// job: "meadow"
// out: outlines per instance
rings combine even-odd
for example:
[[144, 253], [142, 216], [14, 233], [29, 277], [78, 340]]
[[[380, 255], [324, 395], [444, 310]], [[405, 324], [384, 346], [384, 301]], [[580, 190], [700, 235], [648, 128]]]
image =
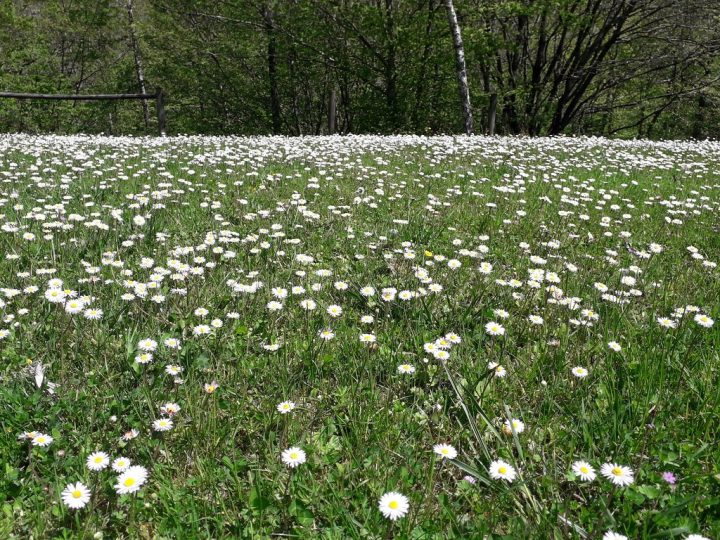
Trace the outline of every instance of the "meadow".
[[720, 312], [720, 142], [613, 141], [597, 138], [371, 137], [242, 138], [220, 137], [125, 138], [0, 135], [0, 352], [0, 461], [0, 538], [167, 539], [212, 538], [568, 538], [618, 540], [624, 538], [720, 538], [720, 334], [716, 322]]

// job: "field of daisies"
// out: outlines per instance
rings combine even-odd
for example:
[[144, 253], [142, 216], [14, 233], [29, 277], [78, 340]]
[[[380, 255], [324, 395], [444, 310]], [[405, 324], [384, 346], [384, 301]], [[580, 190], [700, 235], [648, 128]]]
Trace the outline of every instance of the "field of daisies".
[[0, 352], [0, 462], [0, 538], [176, 539], [205, 538], [472, 538], [685, 539], [720, 538], [720, 303], [720, 142], [621, 142], [587, 138], [343, 137], [311, 138], [120, 138], [1, 135], [0, 140]]

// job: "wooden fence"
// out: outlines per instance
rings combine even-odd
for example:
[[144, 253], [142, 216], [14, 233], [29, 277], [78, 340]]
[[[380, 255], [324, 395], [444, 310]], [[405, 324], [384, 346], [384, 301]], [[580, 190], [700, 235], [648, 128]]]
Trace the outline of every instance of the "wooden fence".
[[89, 95], [73, 94], [38, 94], [28, 93], [0, 92], [0, 98], [35, 100], [61, 100], [84, 101], [119, 100], [133, 99], [142, 100], [155, 100], [159, 136], [165, 136], [166, 132], [166, 119], [164, 103], [164, 96], [162, 89], [158, 88], [154, 94], [93, 94]]

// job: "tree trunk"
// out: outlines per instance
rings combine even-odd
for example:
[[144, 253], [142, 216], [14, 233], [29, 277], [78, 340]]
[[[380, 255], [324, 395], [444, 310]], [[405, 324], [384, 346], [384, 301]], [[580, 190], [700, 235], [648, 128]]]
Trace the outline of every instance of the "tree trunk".
[[444, 0], [455, 50], [457, 75], [460, 99], [463, 116], [465, 133], [470, 136], [473, 132], [473, 121], [469, 90], [464, 49], [461, 32], [452, 0]]
[[416, 84], [415, 93], [415, 105], [413, 109], [411, 120], [413, 128], [417, 131], [423, 131], [426, 127], [427, 109], [425, 106], [424, 101], [427, 88], [427, 81], [428, 63], [433, 51], [433, 39], [435, 8], [435, 0], [428, 0], [428, 11], [425, 31], [423, 52], [419, 65], [419, 73]]
[[[141, 93], [146, 94], [146, 89], [142, 61], [142, 57], [135, 29], [133, 6], [133, 0], [127, 0], [126, 7], [128, 18], [128, 31], [130, 43], [133, 53], [136, 74]], [[147, 101], [143, 99], [142, 102], [143, 116], [146, 129], [149, 123], [149, 110]]]
[[692, 128], [692, 138], [699, 140], [704, 138], [704, 119], [707, 108], [711, 105], [705, 94], [701, 92], [698, 96]]
[[396, 132], [401, 129], [401, 116], [399, 108], [400, 104], [398, 99], [397, 52], [397, 32], [395, 20], [395, 13], [394, 0], [385, 0], [385, 34], [386, 43], [385, 72], [385, 95], [388, 111], [391, 131]]
[[352, 109], [350, 83], [348, 82], [347, 75], [343, 74], [340, 86], [340, 102], [343, 113], [343, 124], [341, 129], [343, 133], [353, 133], [353, 111]]
[[274, 15], [269, 6], [264, 9], [263, 16], [268, 40], [267, 51], [267, 58], [269, 81], [270, 103], [270, 109], [272, 121], [272, 129], [274, 134], [279, 134], [281, 129], [281, 111], [277, 77], [277, 55], [276, 32], [274, 19]]

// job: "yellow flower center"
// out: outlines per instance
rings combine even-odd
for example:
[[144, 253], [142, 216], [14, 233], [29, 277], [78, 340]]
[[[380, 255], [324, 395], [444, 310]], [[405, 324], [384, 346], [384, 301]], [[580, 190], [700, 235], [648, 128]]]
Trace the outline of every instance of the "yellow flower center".
[[619, 467], [614, 467], [612, 470], [612, 474], [616, 475], [614, 476], [618, 476], [622, 475], [622, 469]]
[[391, 509], [395, 510], [397, 509], [399, 505], [397, 501], [393, 500], [394, 501], [390, 501], [388, 505]]
[[130, 477], [131, 478], [127, 478], [124, 482], [125, 487], [129, 487], [133, 486], [136, 482], [136, 480], [134, 478]]
[[583, 466], [579, 468], [582, 473], [588, 473], [589, 471], [589, 469], [587, 467]]
[[499, 473], [502, 474], [506, 474], [507, 472], [507, 468], [505, 466], [501, 466], [498, 470]]
[[76, 498], [81, 498], [82, 494], [80, 490], [74, 490], [72, 493], [72, 497]]
[[292, 459], [296, 459], [298, 458], [298, 454], [295, 452], [294, 452], [290, 454], [290, 458]]
[[97, 458], [96, 456], [94, 460], [95, 462], [96, 463], [101, 463], [103, 460], [103, 458], [99, 456], [97, 456]]

